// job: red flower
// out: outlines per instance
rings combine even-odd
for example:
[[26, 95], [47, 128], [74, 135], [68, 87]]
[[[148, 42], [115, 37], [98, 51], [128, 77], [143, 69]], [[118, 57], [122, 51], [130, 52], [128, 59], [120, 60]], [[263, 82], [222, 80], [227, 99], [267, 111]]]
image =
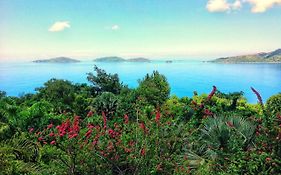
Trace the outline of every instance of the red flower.
[[54, 126], [53, 125], [52, 123], [48, 125], [47, 128], [50, 129]]
[[78, 136], [78, 134], [76, 133], [72, 134], [70, 134], [69, 133], [68, 138], [71, 139]]
[[55, 140], [54, 140], [49, 143], [52, 145], [56, 144]]
[[94, 145], [96, 145], [98, 142], [98, 140], [95, 140], [91, 143]]
[[92, 130], [93, 129], [90, 129], [86, 132], [85, 137], [88, 138], [91, 136]]
[[141, 151], [141, 155], [144, 156], [146, 155], [146, 151], [145, 148], [142, 148]]
[[112, 129], [109, 129], [108, 131], [108, 135], [109, 134], [111, 138], [114, 138], [119, 134]]
[[159, 110], [156, 111], [156, 115], [155, 119], [156, 123], [160, 124], [159, 123], [161, 115], [159, 111]]
[[217, 89], [216, 86], [213, 86], [213, 88], [211, 92], [208, 96], [208, 100], [212, 100], [211, 99], [215, 93]]
[[144, 132], [145, 133], [149, 132], [148, 131], [144, 123], [142, 121], [139, 125], [140, 127]]
[[127, 124], [128, 124], [129, 120], [129, 118], [127, 114], [125, 114], [124, 117], [124, 123]]
[[205, 109], [204, 111], [205, 115], [213, 115], [213, 114], [209, 109]]
[[194, 105], [196, 105], [198, 104], [194, 101], [190, 102]]
[[34, 130], [34, 128], [30, 128], [29, 131], [29, 133], [32, 133]]
[[55, 135], [52, 131], [49, 135], [51, 137], [53, 137]]
[[233, 123], [229, 121], [227, 121], [226, 124], [230, 127], [234, 127]]
[[38, 140], [41, 141], [43, 140], [43, 137], [39, 137]]
[[271, 160], [270, 156], [269, 158], [268, 156], [266, 159], [267, 162], [270, 162]]
[[163, 170], [162, 167], [162, 163], [161, 163], [159, 164], [158, 164], [156, 168], [157, 170], [158, 171], [162, 171]]
[[94, 125], [90, 124], [87, 125], [88, 129], [93, 129], [94, 127]]
[[93, 112], [91, 111], [89, 111], [87, 115], [87, 117], [92, 117], [93, 116]]
[[124, 148], [124, 150], [126, 153], [130, 153], [132, 150], [128, 148]]
[[260, 134], [260, 132], [258, 131], [256, 131], [256, 136], [259, 136]]

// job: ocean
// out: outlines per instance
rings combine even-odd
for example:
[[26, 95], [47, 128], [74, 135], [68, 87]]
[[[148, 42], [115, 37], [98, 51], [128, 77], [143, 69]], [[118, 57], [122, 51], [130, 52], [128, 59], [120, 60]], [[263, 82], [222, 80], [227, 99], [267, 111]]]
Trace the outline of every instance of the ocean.
[[74, 83], [87, 83], [87, 77], [86, 73], [93, 72], [93, 66], [96, 65], [110, 73], [117, 73], [123, 83], [133, 88], [138, 86], [138, 80], [143, 78], [147, 73], [151, 73], [156, 70], [165, 75], [171, 87], [171, 95], [176, 95], [180, 97], [186, 96], [191, 97], [194, 91], [200, 93], [209, 93], [214, 85], [221, 91], [226, 93], [231, 92], [243, 91], [249, 103], [257, 103], [256, 97], [252, 92], [250, 87], [254, 87], [263, 97], [264, 101], [274, 94], [281, 92], [281, 64], [221, 64], [202, 62], [176, 61], [172, 63], [167, 63], [163, 61], [154, 61], [150, 63], [125, 62], [115, 63], [108, 63], [86, 62], [62, 64], [46, 63], [34, 63], [30, 62], [22, 63], [0, 63], [0, 90], [5, 91], [11, 96], [19, 96], [28, 93], [35, 93], [35, 88], [40, 87], [51, 78], [64, 79], [70, 80]]

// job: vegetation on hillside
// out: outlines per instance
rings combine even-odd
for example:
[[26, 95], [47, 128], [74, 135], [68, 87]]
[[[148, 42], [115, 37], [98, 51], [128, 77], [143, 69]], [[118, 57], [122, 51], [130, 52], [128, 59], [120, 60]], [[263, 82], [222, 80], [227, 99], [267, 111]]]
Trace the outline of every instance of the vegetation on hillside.
[[94, 73], [88, 73], [89, 84], [77, 84], [64, 80], [52, 79], [45, 83], [43, 87], [37, 88], [37, 93], [14, 97], [7, 96], [5, 92], [0, 91], [0, 174], [6, 175], [23, 174], [65, 174], [72, 175], [113, 174], [124, 175], [138, 174], [142, 175], [153, 174], [173, 175], [190, 174], [218, 175], [241, 174], [281, 174], [281, 94], [274, 95], [263, 103], [261, 94], [252, 87], [252, 91], [258, 96], [259, 104], [249, 104], [243, 96], [243, 92], [237, 92], [226, 94], [219, 91], [216, 86], [210, 89], [210, 93], [198, 95], [195, 91], [193, 98], [170, 96], [170, 87], [165, 76], [156, 71], [139, 80], [139, 86], [133, 90], [121, 82], [117, 74], [110, 74], [95, 66]]
[[277, 49], [277, 50], [271, 52], [265, 53], [266, 52], [261, 53], [246, 55], [235, 56], [229, 57], [219, 58], [215, 60], [214, 60], [210, 62], [223, 63], [252, 63], [250, 62], [256, 63], [254, 62], [261, 63], [265, 63], [263, 62], [270, 63], [280, 63], [281, 61], [281, 49]]

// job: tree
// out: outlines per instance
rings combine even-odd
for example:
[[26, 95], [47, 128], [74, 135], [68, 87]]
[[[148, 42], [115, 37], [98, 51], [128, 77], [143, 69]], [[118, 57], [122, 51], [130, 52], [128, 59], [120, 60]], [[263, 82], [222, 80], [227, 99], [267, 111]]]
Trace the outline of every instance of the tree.
[[93, 84], [93, 87], [97, 93], [98, 94], [102, 93], [103, 92], [110, 92], [114, 94], [119, 94], [121, 90], [122, 86], [122, 82], [121, 84], [119, 80], [118, 74], [109, 74], [105, 72], [106, 71], [99, 68], [95, 65], [94, 68], [95, 73], [96, 71], [96, 75], [95, 75], [92, 73], [88, 73], [87, 80]]
[[105, 92], [103, 93], [97, 97], [95, 99], [93, 103], [94, 106], [97, 112], [100, 114], [103, 112], [105, 113], [108, 118], [112, 118], [117, 109], [117, 107], [118, 101], [117, 96], [110, 92]]
[[0, 91], [0, 99], [6, 96], [6, 92], [2, 91]]
[[55, 111], [61, 113], [66, 110], [70, 110], [75, 99], [75, 92], [74, 85], [69, 81], [65, 80], [51, 79], [44, 84], [44, 87], [38, 88], [35, 90], [39, 91], [39, 95], [38, 93], [39, 98], [43, 98], [47, 101], [54, 105]]
[[170, 87], [165, 76], [161, 74], [157, 71], [154, 71], [151, 75], [147, 74], [143, 80], [139, 80], [139, 86], [137, 89], [138, 94], [140, 98], [144, 98], [148, 103], [155, 106], [156, 107], [162, 105], [169, 97], [170, 91]]
[[279, 93], [279, 94], [271, 96], [267, 101], [266, 104], [266, 108], [272, 115], [276, 115], [277, 113], [281, 113], [281, 93]]

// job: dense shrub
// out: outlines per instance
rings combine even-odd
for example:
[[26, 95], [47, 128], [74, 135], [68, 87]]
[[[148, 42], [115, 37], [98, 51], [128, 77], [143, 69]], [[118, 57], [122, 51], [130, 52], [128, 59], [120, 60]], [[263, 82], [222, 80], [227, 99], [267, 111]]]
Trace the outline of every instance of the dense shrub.
[[59, 113], [63, 113], [65, 111], [70, 111], [72, 107], [72, 104], [75, 98], [74, 87], [70, 81], [64, 80], [51, 79], [44, 84], [44, 87], [39, 88], [35, 89], [39, 92], [38, 95], [39, 98], [42, 98], [49, 102], [53, 104], [54, 106], [55, 111]]
[[112, 118], [116, 112], [118, 103], [118, 101], [117, 96], [110, 92], [103, 92], [103, 93], [95, 98], [93, 102], [93, 106], [97, 113], [98, 112], [100, 115], [103, 111], [109, 118]]
[[170, 94], [170, 87], [165, 76], [160, 74], [158, 71], [154, 71], [151, 75], [147, 74], [144, 79], [140, 80], [139, 81], [139, 87], [137, 88], [137, 92], [139, 95], [139, 97], [144, 99], [147, 103], [156, 106], [154, 107], [160, 106], [167, 100]]
[[271, 96], [267, 101], [266, 104], [266, 109], [273, 115], [278, 114], [276, 113], [281, 113], [281, 93], [279, 93], [279, 94]]
[[114, 94], [119, 94], [122, 88], [122, 85], [119, 80], [119, 76], [116, 74], [109, 74], [104, 71], [105, 70], [100, 69], [96, 66], [94, 66], [94, 72], [95, 70], [96, 74], [95, 76], [93, 73], [88, 73], [88, 74], [87, 78], [90, 83], [92, 83], [94, 89], [98, 94], [104, 92], [110, 92]]

